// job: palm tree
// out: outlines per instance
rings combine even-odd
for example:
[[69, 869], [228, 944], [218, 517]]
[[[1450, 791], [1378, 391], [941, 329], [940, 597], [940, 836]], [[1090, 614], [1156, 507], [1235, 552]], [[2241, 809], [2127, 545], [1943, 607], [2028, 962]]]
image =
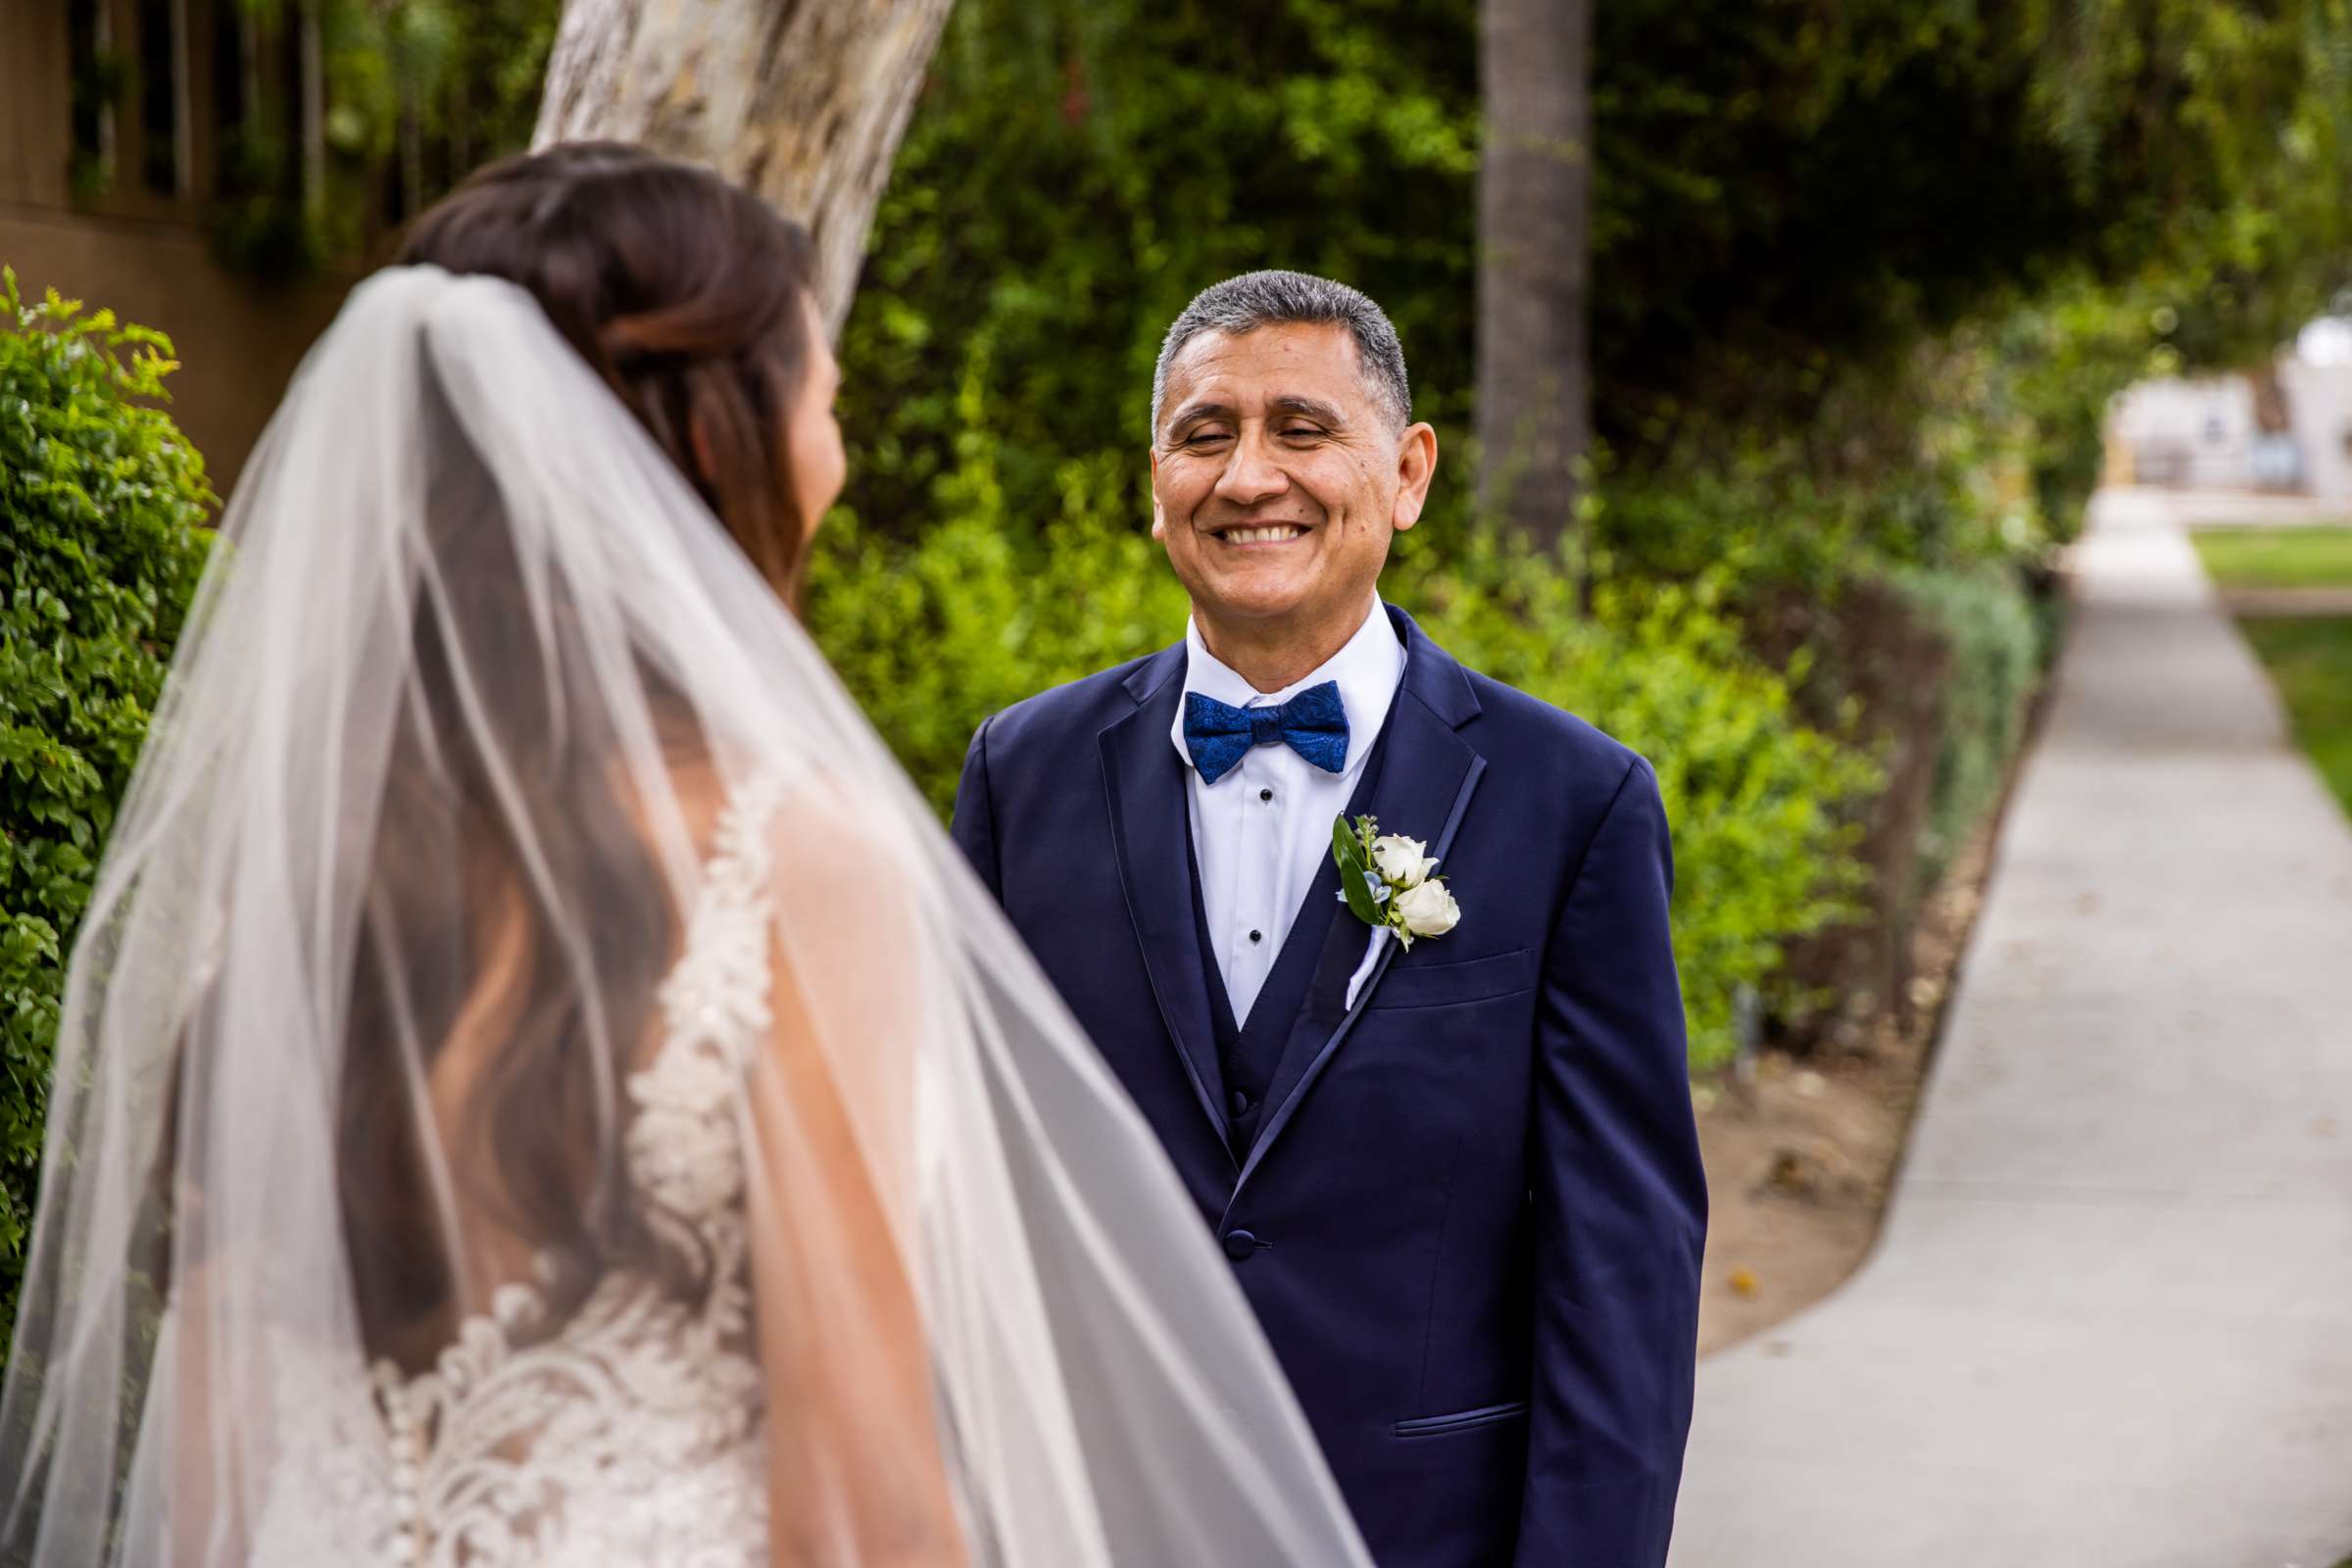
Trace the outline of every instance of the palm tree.
[[1589, 445], [1588, 306], [1590, 250], [1592, 0], [1481, 0], [1481, 89], [1485, 112], [1485, 140], [1479, 181], [1478, 394], [1476, 431], [1480, 447], [1479, 496], [1483, 512], [1493, 521], [1543, 549], [1575, 541], [1580, 463]]

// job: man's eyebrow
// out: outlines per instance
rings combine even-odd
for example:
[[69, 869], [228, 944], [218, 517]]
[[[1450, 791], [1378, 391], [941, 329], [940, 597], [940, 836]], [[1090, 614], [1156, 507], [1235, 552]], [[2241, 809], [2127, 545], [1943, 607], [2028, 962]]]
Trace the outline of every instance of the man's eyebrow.
[[1273, 412], [1299, 415], [1334, 428], [1344, 428], [1348, 421], [1342, 411], [1335, 406], [1303, 395], [1286, 394], [1272, 399], [1269, 406]]
[[1233, 418], [1232, 405], [1213, 399], [1201, 399], [1183, 407], [1166, 419], [1166, 428], [1172, 430], [1182, 425], [1200, 418], [1214, 416]]

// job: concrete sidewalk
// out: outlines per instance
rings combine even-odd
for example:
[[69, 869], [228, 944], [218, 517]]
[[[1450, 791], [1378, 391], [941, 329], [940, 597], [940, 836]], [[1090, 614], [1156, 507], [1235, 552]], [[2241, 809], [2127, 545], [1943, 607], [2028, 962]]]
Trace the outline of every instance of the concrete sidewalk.
[[2352, 502], [2269, 493], [2128, 487], [2106, 490], [2101, 503], [2134, 514], [2168, 513], [2179, 525], [2199, 528], [2269, 528], [2310, 526], [2341, 526], [2352, 522]]
[[2046, 727], [2022, 777], [1879, 1249], [1855, 1279], [1808, 1313], [1702, 1364], [1673, 1568], [2329, 1568], [2352, 1549], [2352, 827], [2288, 738], [2273, 692], [2218, 605], [2163, 494], [2137, 490], [2102, 496], [2076, 559], [2079, 609]]

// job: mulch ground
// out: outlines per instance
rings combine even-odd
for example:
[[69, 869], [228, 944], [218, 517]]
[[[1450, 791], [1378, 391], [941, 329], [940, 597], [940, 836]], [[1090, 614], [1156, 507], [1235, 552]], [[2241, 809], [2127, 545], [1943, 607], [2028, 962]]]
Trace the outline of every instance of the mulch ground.
[[1801, 1060], [1767, 1051], [1746, 1067], [1697, 1087], [1699, 1135], [1710, 1186], [1710, 1226], [1705, 1258], [1699, 1343], [1702, 1355], [1763, 1331], [1826, 1296], [1858, 1268], [1877, 1236], [1949, 990], [1982, 900], [1997, 824], [1989, 821], [1952, 864], [1922, 911], [1913, 938], [1913, 975], [1908, 1021], [1886, 1018], [1857, 1048], [1812, 1054]]
[[2037, 694], [1999, 804], [1951, 862], [1921, 907], [1913, 930], [1908, 1005], [1882, 1019], [1850, 1048], [1818, 1048], [1800, 1059], [1769, 1050], [1693, 1090], [1711, 1204], [1698, 1342], [1701, 1355], [1758, 1334], [1827, 1296], [1856, 1271], [1877, 1237], [1953, 985], [1983, 901], [2008, 799], [2038, 731], [2051, 688]]

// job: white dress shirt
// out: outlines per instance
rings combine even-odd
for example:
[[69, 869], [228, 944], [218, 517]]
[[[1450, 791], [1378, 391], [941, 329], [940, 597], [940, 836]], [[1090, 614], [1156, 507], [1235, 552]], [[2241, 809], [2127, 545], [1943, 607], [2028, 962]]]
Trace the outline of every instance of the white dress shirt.
[[1210, 945], [1238, 1025], [1244, 1023], [1287, 938], [1309, 885], [1330, 854], [1333, 822], [1348, 807], [1396, 697], [1404, 667], [1405, 650], [1376, 596], [1360, 628], [1341, 650], [1315, 671], [1275, 693], [1262, 694], [1207, 652], [1196, 623], [1188, 622], [1185, 693], [1197, 692], [1238, 709], [1276, 705], [1327, 681], [1337, 681], [1349, 729], [1346, 767], [1336, 774], [1312, 765], [1285, 743], [1253, 747], [1212, 785], [1203, 781], [1186, 746], [1181, 706], [1171, 736], [1188, 769], [1191, 829]]

